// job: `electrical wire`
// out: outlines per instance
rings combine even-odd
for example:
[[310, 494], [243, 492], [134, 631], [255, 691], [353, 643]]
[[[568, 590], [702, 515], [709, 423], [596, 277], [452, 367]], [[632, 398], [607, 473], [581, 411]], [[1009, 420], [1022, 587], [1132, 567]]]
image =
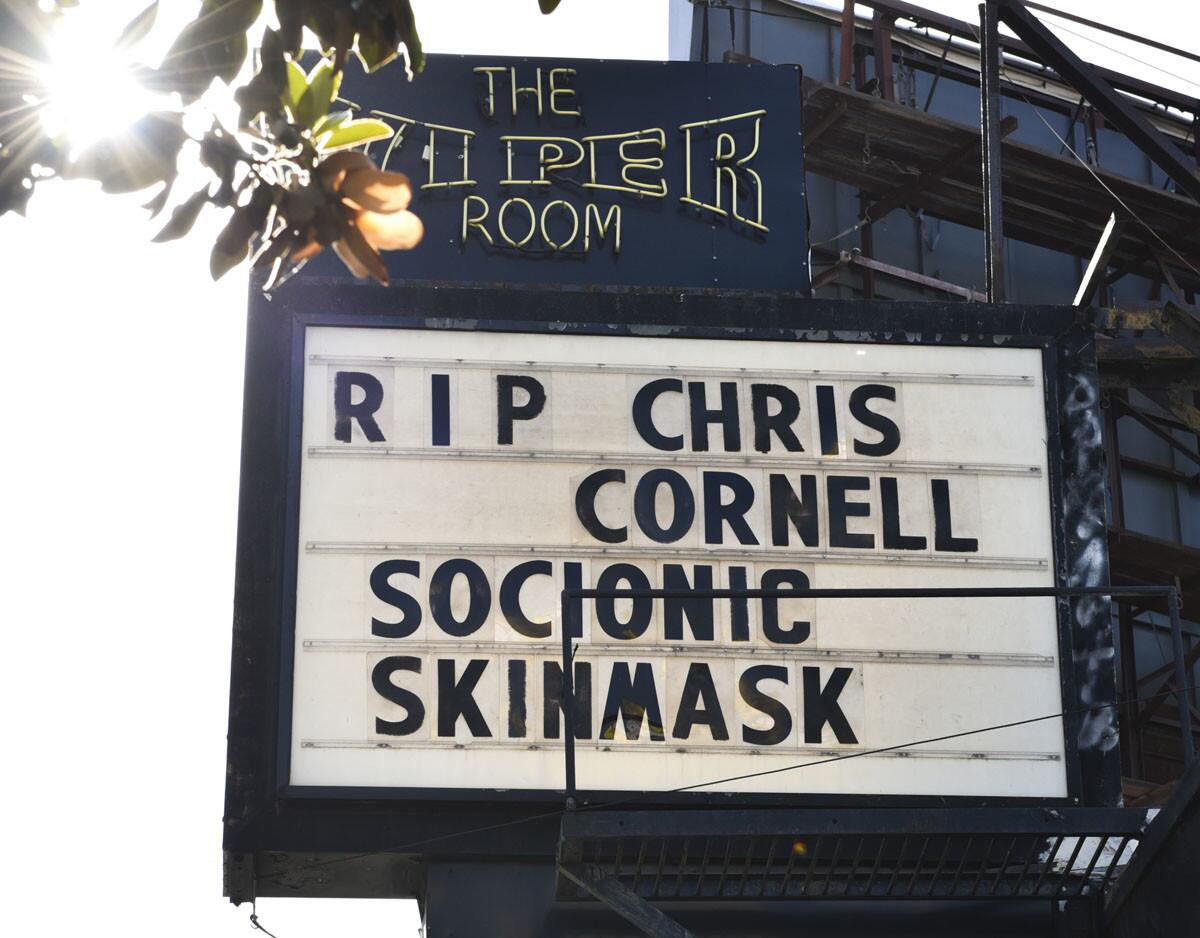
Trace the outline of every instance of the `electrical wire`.
[[[1129, 698], [1123, 701], [1066, 709], [1054, 713], [881, 747], [838, 754], [817, 760], [700, 782], [660, 792], [642, 792], [611, 801], [579, 805], [574, 812], [603, 810], [643, 801], [648, 797], [678, 794], [699, 789], [859, 758], [883, 754], [931, 743], [940, 742], [1072, 716], [1106, 710], [1171, 696], [1176, 691], [1165, 689], [1154, 694]], [[559, 808], [551, 811], [394, 845], [384, 848], [312, 862], [275, 874], [268, 874], [256, 877], [256, 882], [304, 873], [330, 866], [389, 853], [402, 853], [417, 847], [562, 816], [569, 809]], [[1194, 685], [1186, 685], [1180, 693], [1185, 693], [1194, 689]]]
[[[1015, 92], [1028, 106], [1068, 153], [1081, 165], [1126, 213], [1143, 227], [1184, 265], [1199, 277], [1200, 270], [1162, 237], [1157, 231], [1132, 210], [1124, 200], [1100, 177], [1089, 163], [1078, 155], [1074, 149], [1064, 138], [1047, 120], [1040, 110], [1023, 91], [1021, 87], [1007, 71], [1001, 58], [999, 70], [1000, 76], [1009, 82]], [[982, 40], [977, 29], [970, 24], [977, 43], [982, 47]], [[984, 65], [981, 58], [980, 64], [981, 76]]]
[[1139, 58], [1116, 47], [1107, 44], [1085, 34], [1076, 31], [1056, 21], [1053, 25], [1057, 29], [1118, 55], [1186, 84], [1194, 91], [1200, 91], [1200, 85], [1193, 80]]
[[[1017, 93], [1029, 106], [1050, 132], [1057, 138], [1064, 148], [1080, 165], [1084, 167], [1097, 182], [1127, 214], [1144, 228], [1185, 266], [1200, 277], [1200, 270], [1162, 237], [1157, 230], [1142, 219], [1096, 172], [1091, 165], [1079, 156], [1071, 146], [1046, 119], [1040, 110], [1018, 87], [1014, 87]], [[1012, 78], [1006, 75], [1002, 67], [1000, 72], [1011, 82]]]

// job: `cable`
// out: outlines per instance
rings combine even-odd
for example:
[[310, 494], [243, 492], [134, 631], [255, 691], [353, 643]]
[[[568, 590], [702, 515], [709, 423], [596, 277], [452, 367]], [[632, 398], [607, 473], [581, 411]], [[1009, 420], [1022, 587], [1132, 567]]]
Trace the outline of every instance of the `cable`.
[[1065, 26], [1060, 22], [1055, 22], [1055, 28], [1121, 56], [1184, 83], [1194, 90], [1200, 90], [1200, 85], [1188, 78], [1144, 60], [1113, 46], [1108, 45], [1096, 39]]
[[256, 909], [256, 899], [251, 899], [251, 912], [249, 919], [252, 929], [257, 930], [262, 932], [270, 938], [276, 938], [276, 936], [262, 925], [259, 921]]
[[[1046, 119], [1039, 108], [1032, 102], [1012, 76], [1008, 74], [1001, 59], [999, 71], [1000, 76], [1007, 80], [1021, 99], [1025, 101], [1045, 126], [1071, 156], [1088, 171], [1100, 186], [1124, 209], [1127, 214], [1141, 225], [1185, 266], [1200, 277], [1200, 270], [1182, 255], [1155, 230], [1130, 208], [1104, 181], [1087, 162], [1078, 155], [1073, 148]], [[970, 24], [976, 40], [982, 46], [982, 41], [978, 30]], [[980, 67], [982, 72], [984, 65], [981, 58]]]
[[[1110, 188], [1088, 163], [1079, 156], [1071, 146], [1046, 119], [1038, 107], [1022, 92], [1018, 86], [1014, 86], [1017, 93], [1029, 106], [1046, 127], [1059, 141], [1067, 152], [1089, 172], [1092, 176], [1121, 207], [1124, 211], [1144, 228], [1185, 266], [1200, 277], [1200, 270], [1171, 245], [1152, 227], [1133, 211], [1125, 201]], [[1011, 77], [1005, 76], [1011, 82]], [[1001, 75], [1005, 70], [1001, 68]]]
[[[612, 801], [581, 805], [573, 810], [579, 812], [607, 809], [644, 800], [648, 796], [671, 795], [727, 783], [772, 775], [847, 760], [886, 753], [935, 742], [940, 742], [1074, 715], [1099, 711], [1170, 696], [1176, 691], [1165, 689], [1155, 694], [1129, 698], [1123, 701], [1067, 709], [1054, 713], [945, 735], [841, 754], [818, 760], [696, 783], [661, 792], [642, 792]], [[402, 853], [413, 848], [464, 836], [488, 832], [564, 815], [567, 809], [560, 808], [555, 810], [378, 849], [314, 862], [290, 869], [284, 872], [256, 877], [256, 881], [269, 880], [388, 853]], [[1195, 688], [1193, 684], [1183, 687], [1182, 694]]]

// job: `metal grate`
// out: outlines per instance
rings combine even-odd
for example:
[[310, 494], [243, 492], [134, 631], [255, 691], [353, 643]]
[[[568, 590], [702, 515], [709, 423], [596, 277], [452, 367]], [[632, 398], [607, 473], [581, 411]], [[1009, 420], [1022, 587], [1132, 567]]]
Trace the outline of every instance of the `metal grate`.
[[[1070, 821], [1087, 821], [1086, 816], [1050, 812], [1053, 830], [1046, 833], [1004, 809], [975, 809], [976, 816], [926, 809], [908, 814], [932, 816], [887, 832], [886, 821], [867, 808], [861, 821], [884, 830], [837, 832], [837, 822], [793, 828], [813, 833], [754, 833], [743, 836], [730, 832], [663, 834], [639, 832], [636, 813], [624, 825], [629, 833], [597, 832], [584, 813], [565, 819], [559, 864], [586, 869], [615, 880], [641, 898], [653, 901], [768, 899], [1062, 899], [1098, 894], [1111, 882], [1139, 840], [1144, 813], [1133, 811], [1114, 825], [1115, 811], [1090, 812], [1105, 824], [1077, 826]], [[588, 898], [588, 893], [572, 880], [560, 875], [559, 898]], [[964, 829], [963, 820], [986, 825], [976, 830]], [[652, 825], [664, 827], [665, 815], [659, 811]], [[786, 823], [787, 812], [771, 812]]]

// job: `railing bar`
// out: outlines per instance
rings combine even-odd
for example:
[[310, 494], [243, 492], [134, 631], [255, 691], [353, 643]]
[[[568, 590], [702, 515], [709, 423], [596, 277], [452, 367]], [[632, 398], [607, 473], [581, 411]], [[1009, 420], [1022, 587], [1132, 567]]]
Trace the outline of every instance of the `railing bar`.
[[989, 839], [987, 847], [983, 858], [981, 858], [977, 875], [972, 885], [970, 896], [972, 897], [976, 895], [985, 870], [987, 863], [990, 859], [992, 849], [995, 845], [996, 838], [993, 834]]
[[642, 873], [648, 841], [642, 837], [640, 844], [635, 866], [634, 880], [632, 890], [637, 895]]
[[1018, 841], [1018, 835], [1014, 835], [1011, 840], [1000, 865], [998, 868], [997, 873], [991, 884], [991, 894], [994, 898], [997, 894], [998, 887], [1006, 872], [1010, 859]]
[[769, 841], [767, 856], [763, 868], [763, 874], [760, 883], [759, 898], [763, 897], [767, 886], [771, 870], [771, 866], [775, 850], [776, 837], [772, 835]]
[[927, 897], [932, 898], [936, 891], [937, 886], [942, 877], [951, 842], [951, 837], [947, 833], [944, 837], [943, 847], [931, 878], [929, 890]]
[[753, 838], [749, 839], [747, 852], [738, 886], [738, 896], [743, 898], [755, 847], [755, 842]]
[[787, 865], [781, 886], [781, 897], [787, 898], [789, 884], [794, 871], [795, 862], [798, 852], [797, 845], [805, 843], [793, 837]]
[[1108, 835], [1098, 836], [1096, 848], [1075, 892], [1075, 896], [1082, 896], [1087, 885], [1093, 874], [1096, 865], [1103, 850], [1109, 839]]
[[888, 883], [886, 894], [891, 895], [893, 891], [901, 869], [903, 865], [904, 856], [907, 849], [908, 835], [902, 837], [898, 856]]
[[849, 895], [857, 878], [862, 852], [866, 839], [866, 835], [859, 835], [857, 843], [851, 863], [845, 888], [843, 892], [843, 896]]
[[660, 894], [660, 886], [668, 849], [668, 841], [665, 837], [661, 839], [661, 845], [655, 879], [651, 895], [657, 898]]
[[613, 868], [613, 874], [615, 878], [619, 879], [621, 875], [622, 869], [624, 841], [624, 837], [617, 837]]
[[725, 852], [724, 861], [716, 892], [717, 897], [723, 896], [723, 887], [727, 876], [731, 855], [733, 842], [732, 838], [727, 842]]
[[690, 838], [684, 837], [676, 880], [674, 893], [675, 897], [679, 897], [685, 870], [688, 853]]
[[1014, 897], [1019, 897], [1022, 885], [1026, 880], [1031, 866], [1034, 859], [1037, 855], [1039, 846], [1042, 842], [1042, 838], [1037, 835], [1031, 835], [1031, 846], [1027, 856], [1026, 861], [1018, 877], [1014, 887]]
[[705, 837], [704, 851], [700, 865], [697, 880], [697, 890], [696, 894], [698, 898], [703, 895], [703, 885], [708, 869], [708, 864], [711, 848], [711, 837]]
[[888, 843], [888, 837], [881, 834], [879, 848], [876, 853], [874, 864], [866, 886], [865, 896], [870, 897], [872, 888], [877, 877], [883, 860], [883, 856]]
[[970, 855], [970, 849], [973, 843], [974, 839], [973, 835], [967, 835], [965, 844], [962, 855], [958, 863], [954, 877], [951, 883], [949, 895], [955, 897], [958, 884], [964, 871], [964, 869]]
[[809, 862], [801, 888], [800, 895], [803, 897], [807, 895], [809, 884], [814, 872], [818, 860], [821, 843], [821, 838], [814, 838], [814, 846], [812, 858]]
[[1099, 885], [1099, 890], [1103, 892], [1117, 867], [1128, 843], [1131, 839], [1129, 835], [1126, 835], [1121, 838], [1120, 843], [1112, 861], [1106, 869], [1104, 876]]
[[915, 863], [912, 877], [904, 894], [906, 896], [911, 896], [917, 882], [918, 882], [921, 869], [928, 846], [930, 838], [926, 835], [922, 840], [922, 844]]
[[837, 867], [837, 860], [841, 844], [841, 838], [837, 837], [834, 841], [834, 846], [828, 872], [822, 885], [823, 892], [822, 895], [828, 896], [830, 892], [830, 885], [836, 873]]
[[1083, 846], [1086, 839], [1086, 835], [1081, 835], [1077, 837], [1077, 841], [1068, 861], [1060, 875], [1057, 888], [1050, 895], [1065, 894], [1077, 858]]
[[1046, 863], [1040, 875], [1037, 879], [1031, 895], [1033, 897], [1039, 897], [1042, 885], [1048, 874], [1053, 868], [1054, 860], [1057, 855], [1059, 849], [1065, 839], [1065, 835], [1059, 835], [1056, 839], [1054, 845], [1048, 854]]

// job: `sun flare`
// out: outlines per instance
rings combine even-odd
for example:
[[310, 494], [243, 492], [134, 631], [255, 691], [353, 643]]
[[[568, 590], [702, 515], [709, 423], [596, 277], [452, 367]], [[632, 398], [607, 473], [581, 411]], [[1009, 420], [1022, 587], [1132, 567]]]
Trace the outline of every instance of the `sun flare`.
[[97, 37], [94, 22], [67, 15], [50, 41], [50, 60], [43, 68], [40, 77], [45, 93], [42, 121], [46, 132], [53, 137], [66, 139], [73, 151], [124, 129], [153, 107], [154, 96], [139, 84], [135, 77], [134, 62], [129, 50], [115, 48], [107, 36]]

